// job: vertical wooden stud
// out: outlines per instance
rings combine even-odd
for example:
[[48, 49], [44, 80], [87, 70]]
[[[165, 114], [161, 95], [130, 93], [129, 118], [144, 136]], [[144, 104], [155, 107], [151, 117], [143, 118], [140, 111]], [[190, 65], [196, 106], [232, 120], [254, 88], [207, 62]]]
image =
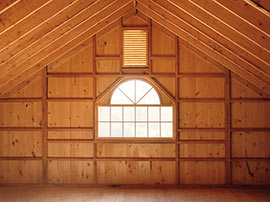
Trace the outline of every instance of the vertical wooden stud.
[[175, 158], [176, 172], [175, 170], [176, 180], [176, 184], [179, 185], [179, 147], [178, 140], [179, 142], [179, 136], [178, 132], [179, 124], [179, 87], [179, 64], [180, 66], [179, 59], [179, 41], [177, 36], [176, 38], [176, 44], [175, 63], [175, 98], [176, 96], [175, 102], [176, 106], [175, 107]]
[[231, 87], [230, 70], [226, 69], [225, 70], [225, 80], [224, 87], [225, 105], [225, 162], [225, 177], [226, 179], [225, 180], [226, 184], [231, 184], [231, 105], [230, 101], [231, 95]]
[[47, 158], [48, 150], [47, 139], [48, 133], [47, 129], [48, 125], [48, 104], [47, 100], [48, 96], [48, 88], [47, 71], [47, 67], [45, 67], [42, 71], [42, 83], [41, 81], [42, 87], [42, 138], [42, 152], [43, 170], [43, 183], [46, 184], [48, 183], [48, 165]]
[[94, 35], [93, 38], [93, 137], [95, 142], [93, 144], [93, 168], [94, 184], [97, 184], [97, 162], [96, 160], [97, 152], [96, 135], [97, 137], [96, 130], [96, 122], [97, 124], [96, 117], [96, 89], [97, 91], [96, 86], [96, 35]]
[[152, 73], [152, 21], [150, 18], [148, 21], [148, 53], [147, 51], [148, 57], [148, 70], [150, 77]]
[[122, 70], [123, 64], [123, 17], [121, 17], [120, 20], [120, 37], [119, 35], [120, 39], [119, 41], [120, 43], [120, 47], [119, 45], [120, 49], [120, 66], [119, 71], [120, 69], [120, 75], [124, 74], [123, 73], [123, 68]]

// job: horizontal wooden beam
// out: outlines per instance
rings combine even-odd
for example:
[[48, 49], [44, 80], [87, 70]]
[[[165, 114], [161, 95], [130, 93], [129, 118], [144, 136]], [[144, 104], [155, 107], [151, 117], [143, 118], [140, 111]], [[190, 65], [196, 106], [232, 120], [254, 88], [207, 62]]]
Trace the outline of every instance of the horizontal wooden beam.
[[99, 161], [175, 161], [175, 158], [162, 158], [150, 157], [152, 158], [144, 157], [97, 157], [96, 160]]
[[180, 160], [178, 161], [225, 161], [225, 158], [218, 157], [212, 158], [214, 157], [210, 158], [207, 157], [203, 158], [197, 158], [185, 157], [185, 158], [183, 157], [178, 159]]
[[46, 100], [49, 102], [86, 102], [93, 101], [93, 98], [92, 97], [86, 98], [82, 98], [70, 97], [62, 98], [64, 97], [54, 98], [50, 97]]
[[5, 98], [7, 99], [3, 98], [0, 98], [0, 103], [5, 102], [42, 102], [42, 98], [41, 97], [39, 98]]
[[178, 132], [185, 131], [192, 131], [190, 132], [194, 131], [198, 131], [213, 132], [224, 132], [225, 130], [225, 128], [180, 128], [179, 127]]
[[47, 76], [49, 78], [65, 78], [65, 77], [69, 78], [78, 77], [93, 77], [93, 73], [48, 73]]
[[202, 102], [224, 102], [225, 100], [225, 98], [179, 98], [178, 101], [181, 102], [199, 102], [197, 103]]
[[91, 131], [94, 129], [91, 127], [48, 127], [48, 129], [47, 127], [48, 131]]
[[180, 73], [179, 72], [178, 77], [182, 78], [185, 77], [189, 77], [202, 78], [206, 78], [204, 77], [211, 78], [224, 78], [225, 76], [225, 74], [223, 73]]
[[42, 131], [42, 127], [0, 127], [0, 131]]
[[180, 140], [176, 143], [181, 144], [225, 144], [225, 140]]

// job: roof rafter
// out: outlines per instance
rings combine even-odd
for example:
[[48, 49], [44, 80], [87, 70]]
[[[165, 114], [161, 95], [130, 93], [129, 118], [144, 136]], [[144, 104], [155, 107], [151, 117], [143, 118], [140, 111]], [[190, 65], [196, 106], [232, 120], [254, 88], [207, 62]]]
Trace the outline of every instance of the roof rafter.
[[9, 9], [9, 8], [13, 6], [19, 2], [21, 1], [19, 0], [1, 0], [0, 5], [0, 14], [4, 12]]
[[[137, 9], [158, 23], [177, 35], [181, 38], [189, 43], [195, 47], [206, 53], [211, 57], [220, 63], [224, 66], [230, 69], [234, 72], [251, 81], [259, 88], [263, 90], [268, 94], [270, 94], [270, 85], [256, 76], [258, 72], [255, 69], [255, 74], [253, 74], [248, 71], [243, 67], [239, 65], [232, 60], [225, 56], [224, 55], [226, 50], [225, 50], [218, 44], [213, 41], [213, 42], [208, 39], [202, 42], [201, 37], [204, 33], [197, 33], [192, 29], [186, 30], [181, 27], [186, 23], [172, 15], [165, 11], [166, 12], [160, 13], [164, 10], [160, 9], [158, 11], [154, 10], [154, 6], [153, 2], [143, 0], [138, 0]], [[151, 4], [147, 6], [143, 4], [148, 2]], [[192, 31], [195, 34], [191, 34]], [[268, 78], [266, 77], [268, 81], [269, 82]]]
[[[269, 66], [269, 65], [248, 50], [241, 46], [231, 39], [226, 36], [222, 33], [223, 27], [221, 27], [217, 31], [217, 26], [213, 26], [211, 27], [198, 18], [194, 16], [187, 12], [188, 10], [185, 4], [182, 8], [170, 3], [169, 1], [159, 0], [153, 0], [158, 4], [162, 7], [162, 8], [183, 20], [197, 29], [201, 32], [205, 34], [213, 39], [238, 56], [246, 60], [252, 64], [256, 64], [256, 68], [258, 66], [264, 70], [265, 68], [268, 72]], [[212, 24], [216, 23], [216, 19], [212, 18]], [[202, 16], [206, 16], [202, 13], [201, 14]], [[194, 12], [199, 13], [196, 10]], [[210, 17], [207, 19], [211, 19], [211, 15]], [[191, 6], [192, 10], [194, 9]]]
[[0, 20], [1, 18], [0, 25], [0, 33], [9, 29], [26, 18], [26, 17], [39, 9], [45, 5], [51, 2], [53, 0], [40, 0], [36, 1], [28, 0], [22, 0], [15, 4], [10, 5], [10, 7], [4, 10], [0, 14]]
[[192, 0], [193, 4], [200, 7], [208, 12], [212, 15], [219, 19], [226, 24], [234, 29], [240, 33], [244, 33], [243, 35], [248, 38], [250, 42], [255, 43], [259, 46], [266, 49], [269, 54], [270, 46], [270, 39], [269, 34], [266, 33], [256, 28], [240, 18], [225, 7], [224, 7], [219, 3], [215, 1], [199, 0]]
[[[227, 23], [215, 16], [210, 13], [201, 7], [195, 4], [190, 1], [184, 1], [170, 0], [170, 2], [180, 9], [185, 11], [193, 18], [185, 22], [193, 24], [193, 21], [200, 21], [205, 26], [200, 26], [200, 29], [209, 27], [216, 34], [214, 35], [210, 33], [208, 28], [208, 30], [204, 31], [206, 34], [211, 36], [213, 40], [218, 40], [224, 47], [229, 49], [237, 55], [239, 55], [246, 60], [251, 62], [253, 65], [256, 64], [258, 68], [262, 69], [264, 71], [269, 71], [270, 54], [269, 50], [262, 47], [247, 37], [245, 34], [238, 31]], [[265, 36], [268, 40], [270, 38]], [[183, 15], [179, 16], [182, 17]]]
[[128, 0], [118, 0], [108, 6], [91, 18], [91, 23], [83, 24], [79, 25], [84, 25], [79, 31], [78, 35], [73, 36], [70, 32], [66, 38], [60, 38], [56, 41], [40, 52], [43, 55], [31, 57], [24, 63], [18, 67], [14, 68], [7, 74], [0, 79], [0, 96], [4, 94], [10, 90], [12, 86], [16, 86], [39, 71], [52, 61], [53, 61], [60, 57], [71, 50], [77, 45], [82, 43], [87, 40], [95, 34], [117, 20], [124, 15], [129, 12], [133, 11], [133, 5], [132, 1]]
[[84, 4], [77, 0], [67, 0], [62, 2], [60, 1], [53, 1], [39, 9], [39, 10], [33, 13], [19, 23], [15, 25], [10, 29], [0, 34], [0, 41], [3, 41], [0, 45], [0, 57], [1, 59], [0, 64], [5, 62], [9, 59], [13, 57], [19, 52], [28, 46], [32, 43], [41, 38], [56, 27], [59, 26], [78, 12], [86, 6], [92, 3], [94, 1], [84, 1]]
[[[244, 19], [248, 22], [252, 24], [261, 30], [268, 34], [270, 34], [270, 23], [269, 18], [270, 14], [266, 14], [259, 9], [252, 5], [249, 0], [225, 0], [227, 1], [221, 0], [215, 0], [218, 2], [229, 9], [231, 11], [235, 13]], [[266, 0], [268, 1], [270, 0]]]

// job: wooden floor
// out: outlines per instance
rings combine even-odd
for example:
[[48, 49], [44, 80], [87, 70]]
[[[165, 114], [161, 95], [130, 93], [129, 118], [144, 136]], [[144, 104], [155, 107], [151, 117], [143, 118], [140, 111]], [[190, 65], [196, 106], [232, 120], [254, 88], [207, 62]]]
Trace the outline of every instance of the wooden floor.
[[0, 186], [0, 201], [3, 202], [86, 202], [84, 201], [102, 202], [160, 202], [164, 201], [169, 202], [193, 202], [197, 201], [204, 202], [258, 202], [270, 202], [270, 189], [243, 189], [205, 188], [201, 189], [189, 188], [170, 189], [154, 188], [139, 189], [137, 188], [110, 188], [108, 187], [104, 188], [82, 187], [48, 186]]

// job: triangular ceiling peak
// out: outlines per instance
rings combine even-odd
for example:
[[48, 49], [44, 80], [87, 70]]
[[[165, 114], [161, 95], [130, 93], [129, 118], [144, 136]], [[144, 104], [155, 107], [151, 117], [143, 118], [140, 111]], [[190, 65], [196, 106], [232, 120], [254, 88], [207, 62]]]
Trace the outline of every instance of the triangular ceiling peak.
[[[100, 0], [69, 0], [59, 4], [59, 1], [40, 1], [27, 4], [28, 0], [22, 0], [0, 9], [2, 23], [0, 27], [0, 39], [5, 42], [0, 44], [0, 95], [4, 94], [35, 74], [47, 65], [64, 57], [73, 50], [81, 44], [88, 42], [90, 37], [128, 13], [132, 14], [136, 11], [143, 14], [179, 37], [180, 41], [187, 44], [205, 55], [213, 61], [230, 70], [251, 83], [266, 94], [270, 95], [270, 24], [267, 3], [258, 5], [258, 1], [241, 0], [237, 1], [231, 0], [224, 1], [220, 0], [215, 1], [197, 0], [167, 0], [110, 0], [106, 1]], [[251, 13], [250, 17], [247, 13]]]

